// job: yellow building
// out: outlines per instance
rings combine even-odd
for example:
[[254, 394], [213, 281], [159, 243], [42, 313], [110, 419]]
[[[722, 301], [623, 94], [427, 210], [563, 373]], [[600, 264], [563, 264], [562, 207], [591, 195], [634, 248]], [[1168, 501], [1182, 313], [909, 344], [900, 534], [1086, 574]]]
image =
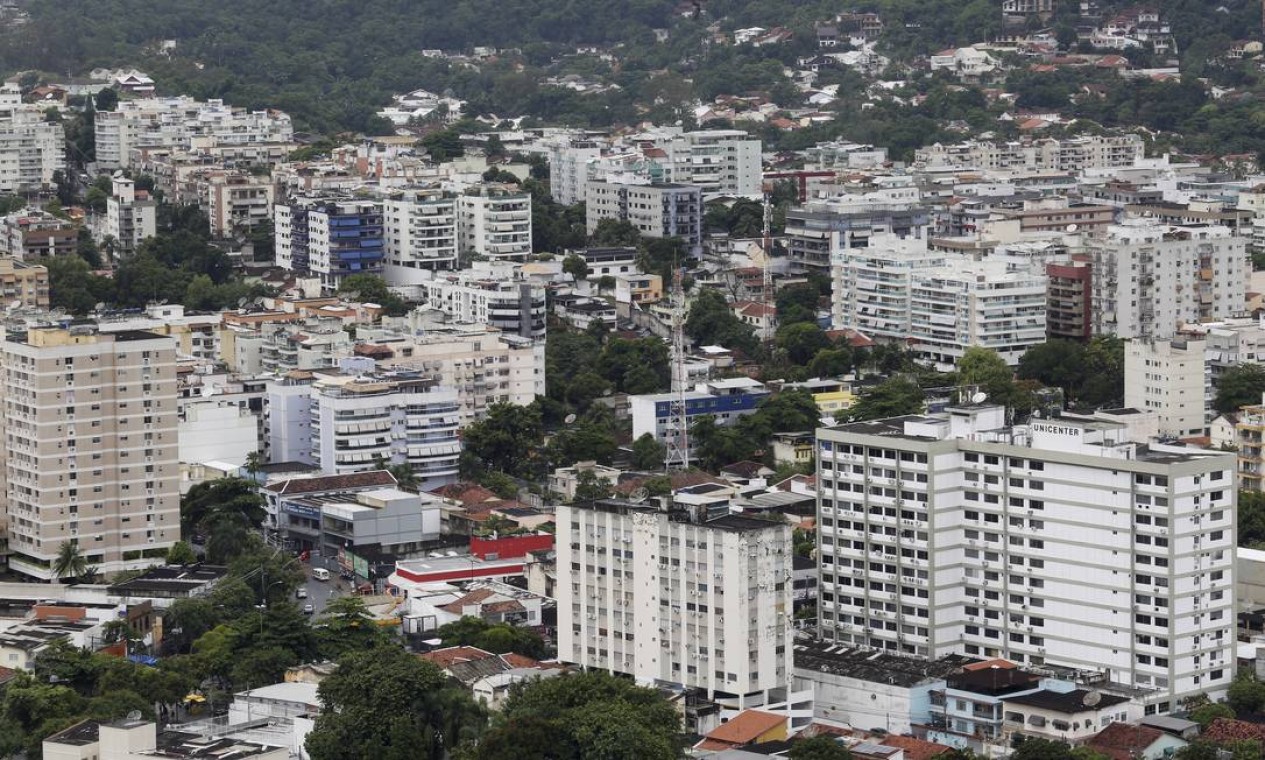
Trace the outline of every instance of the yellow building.
[[49, 304], [49, 288], [48, 271], [46, 267], [18, 261], [11, 257], [0, 257], [0, 294], [3, 298], [4, 306], [8, 306], [16, 301], [23, 307], [47, 308]]

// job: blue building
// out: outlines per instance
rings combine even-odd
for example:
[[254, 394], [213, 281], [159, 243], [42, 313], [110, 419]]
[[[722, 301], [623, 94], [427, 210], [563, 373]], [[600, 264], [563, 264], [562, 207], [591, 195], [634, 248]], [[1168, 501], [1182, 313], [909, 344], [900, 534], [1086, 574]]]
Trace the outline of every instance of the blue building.
[[380, 202], [361, 200], [341, 200], [337, 201], [321, 201], [309, 204], [298, 202], [277, 207], [275, 217], [275, 237], [278, 263], [293, 271], [320, 277], [323, 291], [335, 292], [347, 276], [358, 274], [382, 274], [384, 263], [384, 216]]
[[[694, 390], [685, 392], [685, 402], [687, 425], [692, 426], [697, 419], [706, 415], [713, 416], [719, 426], [731, 424], [740, 417], [754, 413], [761, 401], [771, 395], [764, 385], [752, 379], [743, 377], [699, 383]], [[673, 405], [677, 398], [677, 393], [633, 395], [629, 398], [633, 424], [634, 440], [647, 432], [661, 442], [666, 442]], [[695, 456], [691, 446], [690, 459]]]

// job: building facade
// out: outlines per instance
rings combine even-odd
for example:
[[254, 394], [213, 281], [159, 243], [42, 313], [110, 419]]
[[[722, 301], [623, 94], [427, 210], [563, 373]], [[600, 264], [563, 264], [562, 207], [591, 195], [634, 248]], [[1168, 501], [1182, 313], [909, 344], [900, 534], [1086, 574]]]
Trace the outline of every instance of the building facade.
[[385, 275], [389, 283], [396, 285], [411, 284], [419, 279], [421, 271], [457, 268], [459, 241], [458, 202], [456, 197], [439, 189], [410, 191], [384, 201], [384, 208], [386, 264]]
[[558, 507], [557, 567], [570, 569], [570, 581], [557, 584], [559, 659], [588, 668], [629, 675], [641, 682], [660, 682], [704, 690], [709, 698], [738, 708], [784, 701], [789, 686], [793, 615], [790, 580], [793, 549], [788, 525], [733, 515], [702, 521], [650, 505], [609, 500]]
[[470, 256], [477, 256], [493, 260], [522, 261], [532, 253], [532, 224], [531, 195], [503, 185], [480, 185], [474, 195], [474, 189], [459, 197], [460, 218], [459, 237], [462, 254]]
[[187, 96], [160, 98], [146, 98], [120, 101], [114, 111], [101, 111], [96, 114], [95, 125], [96, 158], [99, 167], [108, 170], [132, 167], [134, 150], [155, 147], [190, 149], [196, 147], [239, 146], [266, 143], [290, 143], [294, 137], [289, 115], [275, 110], [247, 111], [226, 106], [222, 100], [197, 101]]
[[1223, 693], [1235, 671], [1234, 563], [1236, 539], [1234, 459], [1229, 454], [1134, 443], [1125, 421], [1066, 417], [1010, 427], [1000, 406], [950, 407], [945, 413], [857, 423], [819, 430], [820, 622], [823, 637], [840, 643], [934, 658], [953, 653], [1091, 671], [1128, 686], [1156, 690], [1148, 711], [1168, 712], [1186, 695]]
[[11, 194], [37, 191], [51, 188], [54, 184], [54, 173], [65, 169], [65, 133], [61, 123], [46, 121], [42, 107], [24, 104], [20, 88], [16, 83], [4, 83], [0, 88], [0, 192]]
[[209, 218], [212, 237], [225, 238], [243, 234], [266, 222], [271, 221], [273, 215], [274, 185], [267, 179], [240, 172], [220, 172], [209, 174], [205, 181], [206, 197], [203, 203]]
[[10, 569], [35, 579], [54, 580], [52, 566], [63, 543], [76, 543], [88, 563], [106, 574], [153, 565], [180, 538], [177, 397], [175, 346], [173, 339], [142, 331], [99, 334], [88, 328], [34, 328], [23, 334], [11, 334], [0, 347], [0, 390], [4, 399], [0, 419], [5, 431], [3, 481], [9, 535]]
[[1138, 135], [1123, 135], [1083, 136], [1061, 139], [1051, 138], [1008, 142], [972, 141], [947, 145], [937, 144], [915, 151], [915, 164], [928, 168], [945, 167], [969, 168], [1019, 172], [1048, 171], [1077, 171], [1086, 169], [1131, 167], [1144, 156], [1144, 142]]
[[[740, 417], [754, 413], [760, 402], [769, 397], [769, 391], [760, 382], [747, 378], [733, 378], [702, 383], [684, 393], [686, 425], [691, 427], [696, 420], [705, 416], [713, 417], [719, 426], [735, 423]], [[660, 442], [665, 444], [673, 430], [673, 408], [678, 397], [676, 393], [634, 395], [629, 398], [634, 440], [647, 433]], [[695, 456], [692, 442], [687, 453], [692, 460]]]
[[384, 267], [384, 226], [382, 204], [372, 201], [339, 200], [304, 203], [277, 204], [275, 208], [275, 244], [277, 265], [294, 271], [318, 276], [325, 291], [336, 292], [345, 278], [357, 274], [382, 275]]
[[586, 203], [587, 232], [592, 235], [602, 220], [609, 219], [629, 222], [646, 238], [680, 238], [694, 251], [702, 244], [703, 196], [699, 186], [672, 184], [632, 184], [601, 181], [590, 181], [587, 188]]
[[112, 190], [107, 202], [107, 211], [104, 236], [114, 241], [114, 254], [125, 255], [134, 253], [143, 241], [156, 235], [157, 227], [157, 205], [147, 191], [137, 190], [132, 179], [120, 174], [112, 178]]
[[1207, 432], [1206, 400], [1205, 341], [1196, 339], [1181, 338], [1169, 340], [1130, 340], [1125, 345], [1125, 368], [1124, 401], [1126, 407], [1157, 414], [1160, 434], [1177, 437], [1202, 436]]

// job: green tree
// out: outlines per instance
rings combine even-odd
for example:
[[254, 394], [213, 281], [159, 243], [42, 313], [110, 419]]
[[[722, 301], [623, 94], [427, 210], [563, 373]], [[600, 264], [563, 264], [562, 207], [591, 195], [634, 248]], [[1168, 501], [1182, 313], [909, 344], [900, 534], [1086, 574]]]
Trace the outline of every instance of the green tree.
[[436, 630], [435, 635], [442, 640], [444, 646], [472, 646], [497, 654], [512, 652], [531, 658], [542, 659], [549, 656], [549, 650], [539, 635], [525, 628], [519, 628], [506, 623], [490, 623], [478, 617], [466, 616], [459, 620], [443, 625]]
[[1190, 712], [1190, 719], [1198, 723], [1202, 729], [1206, 729], [1213, 721], [1219, 718], [1235, 718], [1235, 711], [1231, 707], [1225, 704], [1209, 702], [1205, 704], [1201, 705]]
[[853, 353], [845, 346], [837, 346], [818, 351], [808, 365], [808, 371], [811, 376], [824, 378], [837, 377], [847, 373], [853, 368]]
[[1251, 670], [1242, 670], [1235, 677], [1227, 691], [1226, 698], [1227, 703], [1238, 715], [1250, 715], [1259, 712], [1265, 705], [1265, 683], [1260, 682]]
[[181, 526], [183, 535], [192, 537], [196, 531], [206, 536], [206, 554], [209, 561], [217, 563], [226, 562], [239, 554], [248, 536], [258, 531], [266, 515], [263, 498], [259, 494], [254, 483], [240, 477], [227, 477], [196, 484], [181, 500]]
[[1107, 407], [1124, 403], [1124, 341], [1114, 336], [1100, 336], [1092, 339], [1086, 348], [1083, 361], [1083, 379], [1075, 394], [1076, 400], [1088, 406], [1099, 407]]
[[169, 565], [187, 565], [197, 563], [197, 557], [192, 547], [185, 541], [181, 540], [172, 545], [169, 549], [166, 556], [166, 563]]
[[78, 579], [84, 576], [88, 566], [87, 561], [76, 541], [63, 541], [59, 547], [57, 556], [53, 562], [52, 569], [54, 574], [59, 580]]
[[[602, 672], [592, 671], [527, 682], [514, 688], [494, 726], [480, 744], [477, 754], [479, 760], [547, 758], [603, 758], [607, 760], [674, 760], [682, 756], [680, 720], [673, 707], [656, 691]], [[514, 739], [518, 731], [525, 731], [529, 741], [527, 752], [513, 753]], [[554, 736], [554, 748], [548, 749], [542, 740], [546, 736]]]
[[1036, 380], [1047, 386], [1063, 388], [1070, 397], [1084, 383], [1083, 367], [1085, 346], [1076, 342], [1064, 340], [1052, 340], [1029, 348], [1019, 360], [1016, 374], [1019, 378]]
[[584, 470], [577, 475], [577, 480], [573, 502], [582, 503], [608, 498], [612, 495], [613, 491], [612, 485], [608, 479], [600, 478], [590, 470]]
[[820, 734], [813, 737], [792, 742], [788, 757], [792, 760], [850, 760], [851, 754], [849, 750], [834, 737], [826, 734]]
[[847, 411], [846, 415], [852, 422], [923, 413], [926, 395], [915, 381], [904, 375], [900, 375], [888, 379], [882, 383], [864, 390], [856, 401]]
[[822, 329], [813, 322], [801, 321], [780, 327], [776, 336], [777, 346], [785, 351], [788, 359], [796, 365], [808, 365], [820, 351], [830, 348], [831, 342]]
[[372, 649], [386, 642], [386, 635], [370, 615], [362, 599], [354, 596], [343, 596], [330, 599], [322, 613], [317, 634], [321, 655], [329, 659], [337, 659], [352, 651]]
[[797, 323], [816, 323], [818, 302], [820, 297], [820, 293], [815, 285], [808, 283], [784, 288], [776, 293], [775, 302], [778, 321], [783, 327]]
[[1013, 370], [1006, 363], [995, 350], [978, 347], [971, 347], [966, 350], [956, 365], [960, 384], [976, 386], [987, 395], [990, 401], [1013, 409], [1017, 414], [1024, 415], [1031, 411], [1033, 404], [1032, 397], [1016, 384]]
[[1244, 489], [1239, 491], [1238, 510], [1238, 545], [1250, 548], [1258, 548], [1265, 544], [1265, 492]]
[[1261, 403], [1262, 395], [1265, 391], [1265, 366], [1253, 363], [1244, 363], [1231, 368], [1221, 375], [1217, 383], [1214, 406], [1217, 411], [1224, 413], [1236, 411], [1243, 406]]
[[111, 87], [107, 87], [99, 91], [95, 97], [94, 106], [96, 111], [114, 111], [119, 101], [118, 92]]
[[640, 233], [634, 224], [626, 220], [608, 219], [603, 219], [598, 221], [590, 238], [590, 243], [595, 246], [608, 246], [612, 247], [635, 246], [640, 242]]
[[576, 281], [587, 279], [590, 271], [586, 261], [580, 256], [576, 254], [569, 254], [563, 261], [562, 268], [563, 272], [572, 275]]
[[697, 343], [703, 345], [721, 345], [727, 348], [741, 350], [749, 355], [754, 355], [758, 348], [758, 341], [753, 327], [742, 322], [732, 311], [729, 303], [721, 292], [709, 289], [702, 291], [691, 303], [683, 331]]
[[463, 432], [464, 453], [468, 463], [467, 470], [495, 470], [517, 477], [529, 478], [536, 474], [538, 461], [530, 455], [538, 450], [543, 438], [543, 428], [539, 405], [521, 406], [505, 403], [491, 405], [484, 419], [469, 425]]
[[649, 471], [655, 471], [663, 468], [666, 454], [666, 447], [661, 443], [650, 433], [645, 433], [632, 443], [632, 464], [635, 469]]
[[385, 760], [443, 760], [459, 745], [479, 735], [484, 723], [483, 712], [460, 687], [450, 684], [438, 668], [392, 644], [371, 650], [350, 652], [339, 660], [339, 668], [321, 683], [318, 692], [323, 707], [305, 744], [313, 760], [357, 760], [370, 757]]
[[399, 296], [392, 292], [381, 277], [371, 274], [355, 274], [345, 278], [339, 286], [339, 293], [350, 296], [363, 303], [372, 303], [381, 306], [388, 316], [402, 316], [408, 312], [408, 305]]

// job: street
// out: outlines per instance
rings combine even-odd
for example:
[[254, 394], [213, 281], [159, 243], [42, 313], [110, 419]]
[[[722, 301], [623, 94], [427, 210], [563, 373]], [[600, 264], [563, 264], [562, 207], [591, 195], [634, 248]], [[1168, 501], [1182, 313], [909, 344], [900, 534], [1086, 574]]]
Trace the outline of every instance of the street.
[[312, 578], [311, 571], [313, 567], [325, 567], [324, 561], [318, 557], [314, 557], [313, 562], [302, 564], [306, 579], [301, 587], [307, 590], [308, 597], [304, 599], [295, 598], [295, 603], [302, 607], [307, 604], [312, 604], [316, 615], [321, 614], [328, 601], [332, 598], [350, 593], [351, 587], [348, 581], [339, 578], [337, 563], [331, 559], [327, 561], [331, 571], [331, 578], [327, 581], [318, 581]]

